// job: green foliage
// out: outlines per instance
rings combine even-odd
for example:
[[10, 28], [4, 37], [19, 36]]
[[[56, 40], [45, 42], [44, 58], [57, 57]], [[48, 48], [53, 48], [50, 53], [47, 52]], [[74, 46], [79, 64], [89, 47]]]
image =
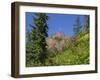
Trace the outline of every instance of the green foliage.
[[46, 37], [49, 35], [47, 34], [48, 28], [47, 24], [48, 16], [45, 15], [47, 14], [40, 13], [36, 13], [33, 19], [34, 19], [34, 26], [32, 23], [31, 27], [32, 25], [32, 29], [29, 35], [28, 34], [29, 37], [26, 44], [26, 58], [27, 62], [26, 60], [26, 66], [34, 66], [41, 65], [45, 65], [45, 60], [47, 56], [47, 55], [46, 51], [47, 53], [46, 45]]
[[89, 34], [88, 34], [84, 35], [84, 36], [77, 39], [76, 42], [78, 44], [74, 45], [71, 41], [68, 43], [66, 43], [66, 46], [64, 52], [60, 53], [57, 53], [59, 54], [55, 56], [48, 59], [46, 63], [46, 64], [50, 66], [51, 64], [52, 66], [59, 65], [74, 65], [85, 64], [89, 64]]
[[[61, 46], [63, 46], [63, 47], [62, 51], [58, 51], [55, 47], [54, 45], [51, 49], [50, 51], [47, 47], [46, 39], [48, 36], [47, 31], [48, 33], [48, 23], [47, 25], [48, 16], [45, 15], [47, 14], [41, 13], [36, 13], [34, 17], [33, 18], [34, 22], [31, 26], [32, 28], [30, 32], [27, 32], [26, 39], [26, 65], [27, 67], [40, 66], [50, 66], [67, 65], [74, 65], [89, 64], [89, 56], [90, 58], [89, 53], [89, 17], [85, 16], [85, 20], [83, 28], [80, 23], [80, 19], [81, 18], [77, 17], [74, 27], [75, 25], [74, 29], [75, 35], [69, 39], [70, 40], [65, 41], [63, 45], [59, 46], [56, 46], [61, 48]], [[63, 38], [55, 37], [54, 39], [56, 40], [56, 44], [61, 44], [59, 42], [63, 40]], [[65, 38], [64, 40], [66, 40]], [[57, 42], [58, 40], [58, 43]]]

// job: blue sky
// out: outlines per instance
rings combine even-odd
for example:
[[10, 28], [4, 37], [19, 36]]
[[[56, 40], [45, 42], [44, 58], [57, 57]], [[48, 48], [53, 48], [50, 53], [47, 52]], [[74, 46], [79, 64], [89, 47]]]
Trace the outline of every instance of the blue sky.
[[[82, 15], [78, 15], [68, 14], [53, 14], [49, 13], [51, 14], [46, 14], [49, 16], [48, 23], [49, 30], [48, 31], [49, 36], [50, 36], [55, 33], [58, 32], [62, 32], [67, 36], [73, 36], [74, 35], [73, 28], [75, 26], [73, 26], [75, 23], [76, 18], [79, 16], [80, 18], [81, 25], [83, 25], [84, 20], [84, 16]], [[26, 31], [30, 31], [30, 24], [34, 24], [33, 17], [31, 17], [35, 15], [34, 14], [33, 12], [26, 12]]]

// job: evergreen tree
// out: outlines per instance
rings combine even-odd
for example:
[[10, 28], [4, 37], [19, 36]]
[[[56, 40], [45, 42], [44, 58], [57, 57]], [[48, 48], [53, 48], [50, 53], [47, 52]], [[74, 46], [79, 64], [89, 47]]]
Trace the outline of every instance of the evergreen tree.
[[81, 32], [81, 27], [82, 29], [80, 21], [80, 17], [78, 16], [75, 22], [74, 27], [74, 32], [76, 36]]
[[48, 27], [47, 23], [48, 17], [46, 14], [42, 13], [35, 13], [33, 18], [34, 22], [33, 20], [34, 23], [30, 26], [32, 27], [33, 27], [33, 28], [30, 35], [31, 36], [30, 45], [29, 44], [30, 48], [29, 46], [26, 51], [27, 51], [27, 58], [28, 56], [27, 60], [29, 57], [29, 60], [33, 62], [35, 66], [36, 65], [45, 65], [45, 60], [47, 56], [47, 52], [46, 54], [47, 51], [46, 46], [47, 46], [46, 41], [46, 37], [48, 37], [47, 30], [48, 32]]
[[84, 26], [83, 30], [86, 34], [87, 33], [89, 32], [89, 17], [90, 16], [86, 15], [84, 17]]

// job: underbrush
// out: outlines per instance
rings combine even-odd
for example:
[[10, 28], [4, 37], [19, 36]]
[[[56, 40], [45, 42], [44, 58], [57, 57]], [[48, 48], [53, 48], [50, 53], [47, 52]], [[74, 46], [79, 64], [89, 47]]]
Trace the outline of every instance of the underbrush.
[[49, 57], [46, 62], [46, 65], [50, 65], [48, 66], [52, 65], [51, 66], [55, 65], [53, 66], [62, 65], [74, 65], [85, 64], [89, 64], [89, 34], [88, 34], [84, 35], [84, 36], [77, 39], [76, 40], [74, 45], [72, 42], [66, 43], [67, 47], [66, 45], [65, 48], [63, 52], [60, 52], [53, 56], [52, 54], [52, 57]]
[[28, 67], [39, 66], [53, 66], [68, 65], [76, 65], [89, 64], [89, 34], [86, 34], [82, 36], [79, 36], [73, 41], [70, 40], [69, 42], [65, 43], [64, 48], [65, 49], [61, 52], [56, 52], [58, 51], [53, 52], [49, 50], [48, 50], [47, 54], [48, 54], [45, 64], [37, 63], [33, 63], [33, 61], [28, 62], [26, 66]]

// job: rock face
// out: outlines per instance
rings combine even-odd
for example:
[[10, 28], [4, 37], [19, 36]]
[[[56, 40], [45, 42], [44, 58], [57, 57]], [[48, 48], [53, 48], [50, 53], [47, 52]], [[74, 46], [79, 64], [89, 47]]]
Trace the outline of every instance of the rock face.
[[63, 32], [59, 32], [54, 34], [53, 33], [52, 38], [58, 38], [63, 39], [65, 36]]
[[71, 39], [70, 38], [65, 36], [63, 32], [59, 32], [52, 35], [52, 36], [46, 39], [48, 47], [47, 45], [47, 47], [50, 51], [55, 52], [62, 52], [64, 49], [64, 47], [66, 43], [67, 42]]

